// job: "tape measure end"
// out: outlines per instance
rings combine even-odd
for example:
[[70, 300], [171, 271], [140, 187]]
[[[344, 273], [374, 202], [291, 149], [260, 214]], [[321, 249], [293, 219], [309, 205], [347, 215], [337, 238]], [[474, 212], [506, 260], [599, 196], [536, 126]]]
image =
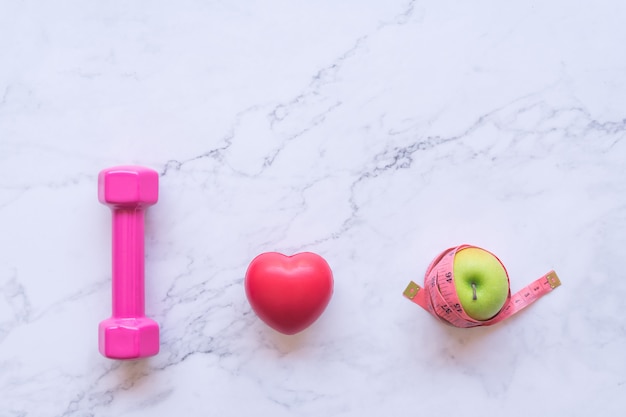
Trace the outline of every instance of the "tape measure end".
[[403, 295], [407, 298], [412, 300], [416, 296], [418, 292], [421, 288], [419, 285], [412, 281], [408, 284], [408, 285], [406, 289], [404, 290]]
[[551, 288], [552, 289], [553, 289], [561, 285], [561, 282], [558, 276], [555, 271], [550, 271], [546, 276], [547, 281]]

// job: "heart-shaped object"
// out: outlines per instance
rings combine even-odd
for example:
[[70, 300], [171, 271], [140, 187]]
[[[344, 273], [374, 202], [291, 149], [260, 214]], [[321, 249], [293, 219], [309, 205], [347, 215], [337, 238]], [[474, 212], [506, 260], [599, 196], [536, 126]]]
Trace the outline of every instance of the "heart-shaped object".
[[274, 252], [269, 252], [258, 255], [250, 264], [245, 275], [245, 289], [247, 297], [254, 312], [268, 325], [279, 332], [289, 335], [297, 333], [305, 329], [318, 319], [328, 305], [333, 292], [333, 279], [332, 272], [327, 262], [319, 255], [309, 252], [304, 252], [289, 256]]

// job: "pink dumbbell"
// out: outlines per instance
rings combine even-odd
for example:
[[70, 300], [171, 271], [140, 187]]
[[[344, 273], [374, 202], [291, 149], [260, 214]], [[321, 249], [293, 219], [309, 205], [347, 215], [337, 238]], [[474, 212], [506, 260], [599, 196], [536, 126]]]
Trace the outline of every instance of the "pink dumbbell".
[[159, 326], [154, 320], [145, 317], [144, 304], [144, 214], [147, 207], [156, 203], [158, 199], [158, 173], [151, 169], [135, 166], [118, 166], [101, 171], [98, 178], [98, 197], [100, 202], [110, 207], [113, 215], [112, 242], [112, 317], [99, 323], [99, 350], [104, 356], [114, 359], [134, 359], [156, 355], [159, 350]]

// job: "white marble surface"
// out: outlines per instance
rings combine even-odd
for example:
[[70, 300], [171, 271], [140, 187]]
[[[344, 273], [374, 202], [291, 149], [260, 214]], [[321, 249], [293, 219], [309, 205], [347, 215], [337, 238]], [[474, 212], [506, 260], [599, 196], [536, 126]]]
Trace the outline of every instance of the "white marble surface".
[[[452, 415], [565, 416], [620, 415], [626, 408], [626, 280], [622, 263], [626, 238], [626, 2], [588, 2], [314, 1], [44, 2], [0, 1], [0, 416], [351, 416]], [[122, 363], [105, 359], [97, 351], [97, 324], [110, 314], [110, 213], [96, 199], [96, 177], [100, 168], [127, 163], [146, 165], [161, 172], [161, 201], [147, 212], [147, 313], [162, 325], [162, 353], [148, 360]], [[420, 281], [428, 262], [441, 250], [460, 243], [472, 243], [494, 251], [509, 269], [514, 292], [550, 269], [558, 271], [564, 285], [517, 316], [492, 328], [465, 330], [446, 327], [400, 295], [410, 279]], [[335, 294], [325, 314], [307, 331], [289, 338], [272, 331], [252, 314], [241, 286], [246, 267], [255, 254], [272, 250], [288, 253], [310, 250], [325, 256], [335, 273]]]

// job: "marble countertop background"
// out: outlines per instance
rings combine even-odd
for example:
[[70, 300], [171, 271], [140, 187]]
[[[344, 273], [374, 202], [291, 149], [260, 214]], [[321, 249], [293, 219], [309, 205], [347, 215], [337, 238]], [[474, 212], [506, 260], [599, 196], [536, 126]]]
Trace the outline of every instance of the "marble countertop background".
[[[620, 415], [626, 408], [626, 278], [623, 263], [626, 232], [626, 3], [617, 1], [586, 2], [314, 1], [47, 2], [27, 0], [0, 4], [0, 416], [373, 416], [452, 415], [565, 416]], [[110, 314], [110, 212], [97, 202], [97, 173], [107, 166], [133, 163], [160, 171], [160, 202], [148, 210], [146, 230], [146, 310], [161, 326], [162, 352], [148, 360], [124, 362], [105, 359], [97, 351], [97, 324]], [[554, 268], [564, 284], [517, 316], [490, 328], [458, 329], [445, 326], [401, 296], [409, 280], [422, 281], [426, 266], [442, 249], [468, 242], [494, 251], [509, 269], [513, 292]], [[270, 329], [252, 313], [243, 291], [243, 276], [251, 258], [265, 251], [294, 253], [307, 250], [322, 254], [334, 270], [335, 293], [325, 314], [307, 331], [288, 338]]]

